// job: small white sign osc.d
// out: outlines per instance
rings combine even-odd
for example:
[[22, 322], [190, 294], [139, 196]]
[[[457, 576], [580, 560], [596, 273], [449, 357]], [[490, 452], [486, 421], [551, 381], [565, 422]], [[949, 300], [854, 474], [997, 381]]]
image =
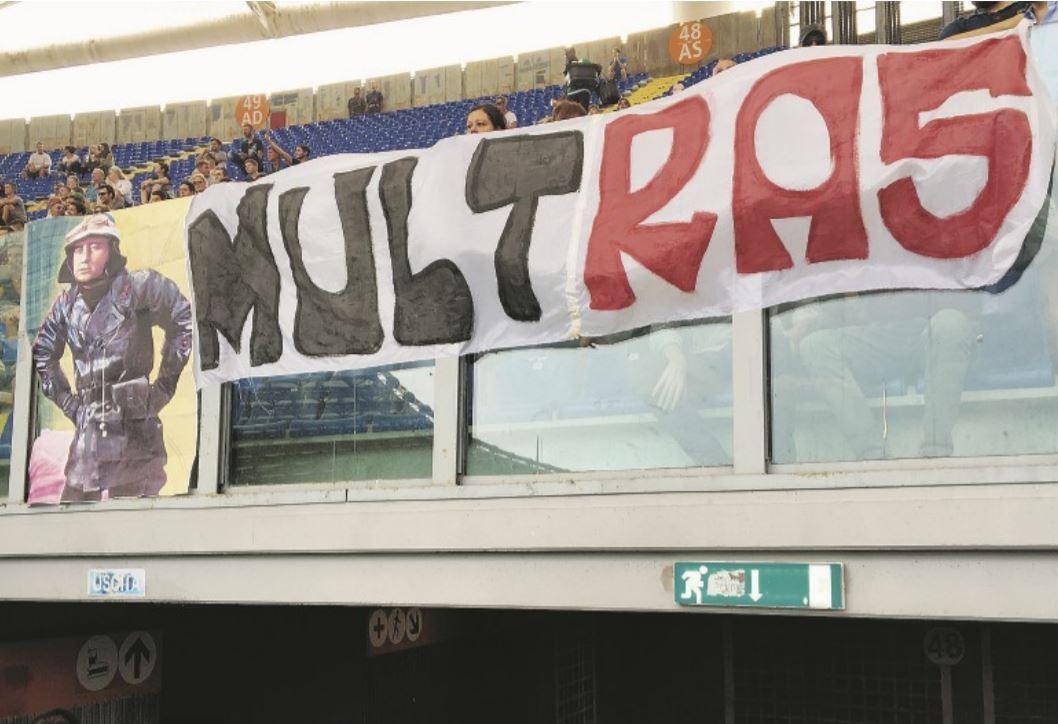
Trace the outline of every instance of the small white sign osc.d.
[[146, 576], [145, 569], [90, 569], [87, 574], [87, 595], [93, 597], [115, 597], [122, 598], [146, 596]]

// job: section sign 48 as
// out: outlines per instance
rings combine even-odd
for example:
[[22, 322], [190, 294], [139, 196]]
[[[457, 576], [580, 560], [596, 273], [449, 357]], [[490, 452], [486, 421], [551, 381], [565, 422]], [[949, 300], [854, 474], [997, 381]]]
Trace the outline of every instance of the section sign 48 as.
[[675, 604], [683, 606], [794, 608], [842, 610], [845, 606], [843, 565], [839, 563], [767, 563], [745, 562], [677, 562], [674, 566], [674, 586]]

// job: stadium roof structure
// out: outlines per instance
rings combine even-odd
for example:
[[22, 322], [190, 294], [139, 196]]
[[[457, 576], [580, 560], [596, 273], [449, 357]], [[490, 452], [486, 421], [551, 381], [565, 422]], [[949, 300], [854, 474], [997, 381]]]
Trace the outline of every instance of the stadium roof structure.
[[511, 3], [505, 2], [229, 2], [181, 2], [161, 1], [148, 4], [111, 2], [74, 2], [56, 3], [0, 2], [0, 23], [9, 31], [0, 56], [0, 77], [216, 46], [272, 39], [350, 27], [366, 26], [434, 15], [486, 8]]

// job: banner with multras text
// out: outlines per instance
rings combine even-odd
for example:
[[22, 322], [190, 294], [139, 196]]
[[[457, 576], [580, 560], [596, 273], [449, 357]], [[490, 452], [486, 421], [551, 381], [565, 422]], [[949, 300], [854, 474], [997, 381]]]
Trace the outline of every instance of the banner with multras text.
[[754, 60], [674, 95], [623, 111], [511, 131], [446, 139], [429, 149], [323, 157], [250, 184], [220, 184], [193, 199], [186, 218], [186, 239], [193, 295], [199, 385], [250, 377], [372, 366], [620, 332], [658, 323], [718, 316], [829, 294], [900, 288], [969, 289], [993, 285], [1031, 260], [1030, 228], [1045, 206], [1055, 155], [1055, 108], [1033, 64], [1024, 30], [978, 39], [900, 47], [862, 46], [795, 49]]

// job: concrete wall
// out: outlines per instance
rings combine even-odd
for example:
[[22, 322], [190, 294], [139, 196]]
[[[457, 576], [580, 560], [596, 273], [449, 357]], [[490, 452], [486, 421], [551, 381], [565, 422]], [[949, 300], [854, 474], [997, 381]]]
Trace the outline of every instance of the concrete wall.
[[38, 141], [42, 141], [48, 149], [58, 148], [69, 144], [71, 137], [71, 119], [69, 115], [58, 115], [35, 118], [30, 121], [29, 128], [29, 136], [33, 145]]
[[464, 91], [463, 70], [461, 65], [451, 65], [446, 67], [445, 88], [444, 102], [450, 102], [462, 100]]
[[162, 116], [163, 139], [169, 139], [199, 137], [208, 135], [207, 113], [208, 109], [205, 101], [197, 102], [173, 104], [167, 104]]
[[72, 141], [74, 145], [84, 146], [101, 142], [114, 143], [116, 136], [116, 112], [103, 112], [79, 114], [74, 118], [72, 125]]
[[123, 109], [117, 120], [117, 126], [116, 143], [124, 143], [150, 141], [162, 139], [162, 132], [161, 111], [159, 107], [141, 107], [139, 108]]
[[25, 151], [35, 147], [36, 139], [32, 140], [32, 147], [27, 140], [28, 127], [22, 119], [11, 119], [0, 121], [0, 153], [12, 153]]
[[[408, 108], [412, 107], [412, 80], [410, 74], [405, 73], [382, 77], [377, 79], [379, 87], [384, 97], [383, 110], [395, 110]], [[370, 88], [369, 82], [366, 88]], [[365, 88], [365, 96], [367, 91]]]
[[547, 49], [519, 54], [517, 63], [515, 83], [517, 91], [522, 91], [545, 87], [552, 84], [552, 77], [553, 49]]
[[515, 64], [512, 56], [504, 58], [468, 63], [464, 73], [464, 98], [471, 99], [502, 94], [509, 94], [515, 90]]
[[298, 125], [312, 122], [315, 118], [315, 103], [312, 88], [303, 88], [295, 90], [274, 93], [269, 97], [270, 108], [273, 114], [277, 111], [285, 111], [286, 125]]
[[321, 121], [347, 117], [347, 99], [352, 96], [353, 88], [360, 86], [359, 81], [348, 81], [350, 82], [339, 83], [320, 86], [317, 90], [315, 101], [315, 120]]
[[668, 40], [671, 32], [677, 25], [628, 35], [628, 42], [624, 45], [629, 61], [629, 71], [633, 73], [648, 72], [655, 76], [669, 76], [681, 72], [682, 67], [672, 61], [669, 55], [668, 46]]
[[412, 82], [412, 106], [419, 107], [444, 102], [446, 77], [445, 68], [439, 67], [416, 72]]
[[614, 47], [624, 47], [619, 37], [613, 37], [585, 43], [580, 43], [575, 46], [581, 59], [588, 59], [601, 65], [605, 69], [612, 57], [612, 51]]
[[228, 142], [241, 135], [241, 130], [235, 118], [235, 107], [239, 100], [245, 96], [236, 96], [213, 100], [209, 107], [209, 135], [219, 137], [223, 142]]

